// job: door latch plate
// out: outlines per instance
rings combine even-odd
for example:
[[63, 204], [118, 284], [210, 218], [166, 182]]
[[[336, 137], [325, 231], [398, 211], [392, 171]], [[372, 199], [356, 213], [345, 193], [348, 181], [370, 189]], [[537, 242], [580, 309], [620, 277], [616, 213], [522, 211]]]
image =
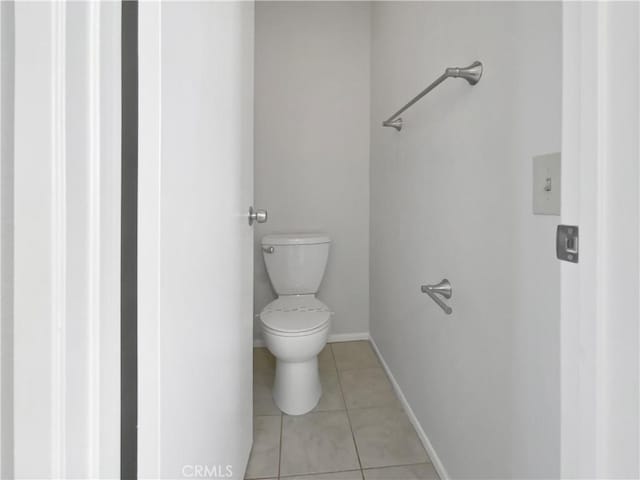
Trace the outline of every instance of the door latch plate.
[[566, 225], [558, 225], [556, 239], [556, 250], [557, 258], [560, 260], [566, 261], [574, 263], [578, 263], [579, 257], [579, 230], [578, 226]]

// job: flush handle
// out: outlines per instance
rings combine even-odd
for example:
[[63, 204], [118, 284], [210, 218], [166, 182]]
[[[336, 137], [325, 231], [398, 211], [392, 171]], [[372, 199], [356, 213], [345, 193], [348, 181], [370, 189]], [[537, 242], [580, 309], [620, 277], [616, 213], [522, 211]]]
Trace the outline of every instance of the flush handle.
[[254, 222], [263, 223], [267, 222], [268, 214], [266, 210], [254, 209], [252, 205], [249, 209], [248, 217], [249, 225], [252, 226]]
[[275, 249], [273, 246], [268, 246], [270, 247], [262, 247], [263, 252], [270, 254], [274, 253]]

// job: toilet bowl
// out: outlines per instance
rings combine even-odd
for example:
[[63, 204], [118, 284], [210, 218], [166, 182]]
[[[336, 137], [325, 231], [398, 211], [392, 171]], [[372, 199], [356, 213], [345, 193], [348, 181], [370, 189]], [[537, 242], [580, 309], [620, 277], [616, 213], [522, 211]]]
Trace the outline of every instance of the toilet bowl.
[[330, 326], [331, 310], [315, 296], [323, 277], [328, 257], [330, 238], [322, 234], [287, 234], [282, 235], [269, 235], [263, 238], [262, 247], [268, 274], [278, 298], [265, 306], [259, 316], [265, 344], [276, 359], [276, 371], [273, 389], [273, 398], [279, 409], [290, 415], [299, 415], [309, 412], [317, 405], [322, 393], [319, 376], [317, 356], [326, 344]]
[[[317, 356], [326, 344], [330, 325], [330, 313], [327, 307], [314, 297], [284, 296], [266, 306], [261, 315], [262, 330], [267, 348], [276, 358], [276, 372], [273, 390], [273, 398], [279, 409], [290, 415], [298, 415], [306, 413], [314, 408], [318, 402], [322, 394], [318, 370]], [[311, 307], [320, 309], [312, 313], [307, 309]]]

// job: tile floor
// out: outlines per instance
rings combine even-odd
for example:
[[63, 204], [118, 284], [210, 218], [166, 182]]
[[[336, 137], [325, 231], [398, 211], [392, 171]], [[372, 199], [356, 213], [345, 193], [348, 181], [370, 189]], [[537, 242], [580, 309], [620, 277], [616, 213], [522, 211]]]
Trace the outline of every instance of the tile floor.
[[414, 430], [395, 395], [392, 386], [368, 341], [328, 344], [318, 357], [323, 394], [315, 410], [303, 416], [282, 415], [270, 397], [275, 368], [275, 360], [266, 348], [254, 348], [254, 444], [246, 475], [247, 479], [324, 480], [436, 480], [438, 477]]

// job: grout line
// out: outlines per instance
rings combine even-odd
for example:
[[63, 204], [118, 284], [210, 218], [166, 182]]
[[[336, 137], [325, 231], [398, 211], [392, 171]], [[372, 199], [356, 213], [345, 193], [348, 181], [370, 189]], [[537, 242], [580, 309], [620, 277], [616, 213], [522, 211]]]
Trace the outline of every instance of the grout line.
[[[362, 468], [362, 460], [360, 460], [360, 452], [358, 449], [358, 445], [356, 442], [356, 437], [353, 431], [353, 425], [351, 425], [351, 419], [349, 416], [349, 409], [347, 406], [347, 401], [344, 396], [344, 391], [342, 388], [342, 383], [340, 380], [340, 370], [338, 370], [338, 362], [336, 362], [336, 357], [333, 351], [333, 346], [331, 346], [331, 356], [333, 359], [333, 365], [336, 370], [336, 374], [338, 378], [338, 387], [340, 390], [340, 394], [342, 397], [342, 402], [344, 405], [344, 411], [347, 416], [347, 421], [349, 424], [349, 430], [351, 430], [351, 437], [353, 440], [353, 445], [356, 450], [356, 457], [358, 457], [358, 465], [360, 465], [360, 477], [364, 480], [364, 471]], [[347, 470], [350, 471], [356, 471], [354, 470]]]
[[[384, 368], [380, 365], [376, 366], [356, 367], [355, 367], [338, 370], [341, 372], [345, 372], [357, 370], [372, 370], [376, 369], [381, 370], [384, 372]], [[385, 371], [385, 375], [386, 377], [386, 373]]]
[[336, 371], [338, 370], [337, 367], [337, 363], [335, 358], [335, 354], [333, 350], [333, 346], [330, 342], [326, 345], [329, 347], [333, 361], [334, 369], [335, 367]]
[[337, 367], [337, 363], [335, 359], [335, 355], [332, 346], [330, 346], [331, 356], [332, 356], [334, 368], [338, 382], [338, 385], [344, 407], [344, 411], [348, 410], [344, 393], [341, 383], [341, 378], [340, 371]]
[[399, 410], [404, 411], [404, 410], [401, 404], [399, 405], [390, 405], [372, 406], [368, 406], [351, 408], [347, 408], [347, 410], [353, 411], [358, 410], [365, 410], [380, 409]]
[[363, 468], [363, 470], [384, 469], [388, 468], [405, 467], [420, 465], [434, 465], [429, 461], [425, 461], [427, 462], [407, 463], [399, 464], [387, 465], [383, 466], [367, 467]]
[[277, 477], [279, 480], [281, 473], [281, 468], [283, 452], [283, 431], [284, 415], [282, 412], [280, 416], [281, 420], [280, 433], [279, 450], [278, 471]]
[[[362, 477], [364, 478], [363, 467], [360, 455], [353, 428], [349, 414], [349, 410], [347, 406], [345, 397], [344, 393], [340, 379], [340, 373], [338, 370], [338, 382], [340, 391], [342, 395], [345, 406], [345, 411], [350, 429], [352, 434], [352, 438], [356, 452], [357, 457], [360, 468], [360, 472]], [[332, 347], [331, 350], [332, 354], [335, 364], [335, 356]], [[337, 363], [336, 365], [336, 371], [337, 369]]]
[[327, 471], [310, 473], [286, 475], [280, 478], [285, 479], [295, 477], [295, 478], [302, 477], [307, 477], [311, 478], [316, 476], [323, 475], [341, 473], [358, 472], [362, 473], [362, 469], [348, 469], [350, 470]]
[[[298, 474], [293, 474], [281, 476], [277, 477], [280, 479], [285, 479], [295, 477], [295, 478], [302, 477], [310, 477], [321, 475], [343, 473], [360, 472], [364, 479], [364, 470], [374, 470], [392, 468], [413, 466], [422, 465], [430, 465], [432, 462], [416, 462], [414, 463], [408, 463], [388, 465], [368, 467], [364, 467], [359, 469], [353, 469], [341, 470], [333, 471], [335, 470], [328, 471], [308, 473]], [[266, 479], [271, 477], [261, 477], [262, 479]]]

